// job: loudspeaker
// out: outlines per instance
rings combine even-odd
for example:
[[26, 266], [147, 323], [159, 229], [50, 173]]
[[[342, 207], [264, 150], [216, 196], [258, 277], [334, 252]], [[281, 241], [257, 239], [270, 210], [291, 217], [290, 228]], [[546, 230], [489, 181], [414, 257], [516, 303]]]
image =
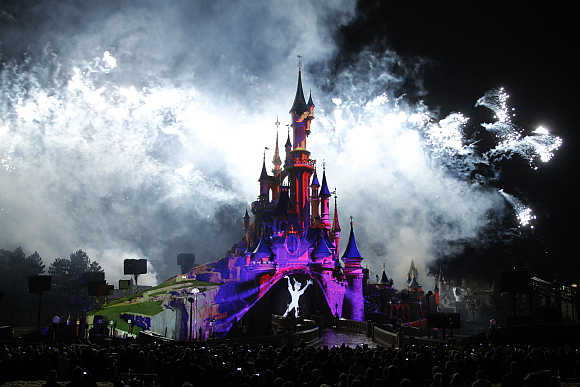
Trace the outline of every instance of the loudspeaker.
[[43, 275], [39, 275], [33, 276], [28, 277], [28, 287], [30, 293], [41, 293], [50, 290], [51, 286], [51, 276]]
[[125, 259], [124, 262], [124, 275], [146, 274], [147, 272], [147, 260], [145, 259]]

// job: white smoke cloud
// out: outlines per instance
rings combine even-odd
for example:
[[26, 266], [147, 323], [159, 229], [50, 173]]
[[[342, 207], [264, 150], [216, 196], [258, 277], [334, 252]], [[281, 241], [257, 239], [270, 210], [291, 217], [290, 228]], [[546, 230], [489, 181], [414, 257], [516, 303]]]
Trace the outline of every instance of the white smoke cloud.
[[[67, 18], [80, 17], [84, 26], [49, 29], [50, 24], [40, 23], [39, 31], [45, 31], [52, 46], [24, 63], [5, 62], [0, 69], [0, 247], [21, 245], [48, 258], [66, 255], [76, 248], [84, 248], [105, 267], [109, 282], [120, 278], [122, 258], [149, 258], [151, 271], [144, 284], [163, 280], [176, 272], [175, 257], [178, 252], [193, 251], [204, 262], [221, 256], [240, 237], [241, 215], [258, 194], [258, 178], [264, 146], [273, 147], [276, 115], [286, 124], [296, 85], [296, 54], [305, 56], [304, 87], [311, 90], [317, 107], [309, 147], [319, 166], [326, 159], [329, 184], [338, 189], [344, 248], [348, 234], [348, 216], [354, 216], [359, 247], [371, 269], [377, 273], [385, 262], [401, 286], [412, 258], [420, 268], [438, 256], [446, 242], [476, 238], [493, 211], [502, 211], [505, 202], [497, 190], [472, 182], [456, 170], [469, 170], [475, 162], [488, 162], [485, 155], [477, 155], [461, 134], [468, 117], [456, 113], [439, 121], [423, 104], [409, 105], [401, 95], [403, 80], [413, 76], [412, 70], [392, 71], [401, 62], [393, 51], [377, 55], [363, 51], [357, 61], [330, 81], [328, 64], [337, 48], [332, 38], [337, 28], [354, 17], [354, 2], [285, 2], [233, 6], [227, 1], [202, 5], [183, 1], [171, 5], [150, 1], [141, 4], [79, 14], [79, 9], [52, 3], [42, 11]], [[286, 137], [284, 125], [280, 130], [281, 147]]]

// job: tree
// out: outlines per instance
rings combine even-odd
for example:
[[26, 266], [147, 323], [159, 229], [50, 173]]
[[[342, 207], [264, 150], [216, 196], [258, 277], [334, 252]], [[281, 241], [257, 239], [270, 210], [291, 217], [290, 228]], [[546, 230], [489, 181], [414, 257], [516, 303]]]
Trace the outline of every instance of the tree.
[[71, 274], [75, 276], [79, 276], [83, 273], [89, 271], [90, 259], [87, 253], [80, 249], [70, 254], [69, 258], [70, 262], [70, 270]]
[[34, 253], [28, 256], [25, 260], [25, 265], [30, 273], [29, 275], [37, 275], [43, 273], [45, 268], [45, 264], [43, 263], [42, 259], [37, 251], [34, 252]]
[[89, 267], [88, 271], [91, 272], [104, 272], [104, 271], [100, 265], [97, 261], [92, 261], [89, 266]]
[[52, 282], [54, 285], [55, 289], [65, 289], [70, 282], [71, 278], [71, 269], [70, 260], [63, 258], [56, 258], [49, 266], [48, 272], [52, 277]]

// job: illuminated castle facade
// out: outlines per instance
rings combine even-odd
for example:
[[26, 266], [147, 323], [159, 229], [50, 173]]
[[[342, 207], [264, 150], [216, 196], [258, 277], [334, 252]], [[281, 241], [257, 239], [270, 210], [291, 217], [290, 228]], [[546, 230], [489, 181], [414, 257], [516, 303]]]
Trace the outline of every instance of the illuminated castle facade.
[[[339, 221], [336, 194], [334, 198], [333, 216], [331, 221], [330, 202], [333, 194], [329, 190], [325, 167], [320, 182], [316, 170], [316, 161], [310, 158], [306, 140], [311, 132], [315, 106], [311, 94], [307, 103], [304, 97], [301, 71], [299, 71], [296, 93], [290, 110], [292, 139], [289, 131], [285, 146], [285, 161], [282, 165], [277, 135], [271, 175], [267, 170], [265, 156], [259, 177], [259, 196], [251, 205], [251, 214], [245, 211], [243, 236], [224, 257], [208, 264], [201, 265], [162, 284], [164, 291], [154, 290], [144, 300], [159, 303], [164, 310], [153, 316], [125, 313], [124, 317], [141, 322], [140, 327], [180, 340], [203, 339], [212, 336], [225, 336], [237, 323], [252, 319], [254, 310], [262, 320], [269, 320], [271, 314], [286, 314], [293, 304], [297, 315], [300, 302], [307, 301], [315, 305], [313, 309], [340, 317], [356, 320], [364, 320], [363, 276], [362, 257], [358, 249], [351, 219], [349, 237], [341, 256], [341, 227]], [[286, 283], [292, 300], [287, 306], [282, 297], [273, 297], [280, 291], [286, 291]]]
[[[336, 194], [334, 198], [334, 212], [331, 220], [330, 203], [332, 195], [328, 187], [326, 171], [323, 165], [321, 183], [316, 172], [316, 161], [310, 158], [310, 153], [307, 149], [307, 139], [311, 132], [315, 106], [311, 94], [307, 103], [304, 96], [301, 71], [299, 71], [297, 88], [293, 103], [290, 109], [292, 137], [289, 129], [285, 147], [285, 160], [282, 164], [277, 134], [273, 161], [273, 167], [270, 175], [266, 166], [265, 153], [259, 179], [259, 196], [251, 205], [252, 216], [246, 211], [244, 218], [244, 235], [241, 241], [235, 244], [225, 257], [214, 262], [196, 267], [176, 280], [193, 279], [219, 284], [213, 288], [204, 289], [203, 303], [198, 305], [201, 319], [195, 318], [195, 325], [205, 330], [203, 322], [212, 321], [212, 331], [217, 334], [227, 333], [235, 321], [239, 321], [277, 282], [286, 277], [295, 275], [306, 276], [320, 289], [332, 315], [358, 320], [364, 320], [363, 273], [361, 265], [362, 257], [358, 250], [351, 219], [349, 238], [341, 258], [340, 253], [341, 227], [339, 221]], [[172, 305], [178, 305], [189, 289], [185, 288], [176, 295]], [[187, 320], [187, 303], [183, 302], [182, 317]]]

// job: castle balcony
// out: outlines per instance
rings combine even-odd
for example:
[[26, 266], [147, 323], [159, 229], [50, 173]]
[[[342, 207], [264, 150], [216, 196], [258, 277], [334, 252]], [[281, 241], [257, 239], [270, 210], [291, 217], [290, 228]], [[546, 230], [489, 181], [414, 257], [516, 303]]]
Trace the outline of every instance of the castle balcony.
[[313, 170], [315, 168], [316, 164], [316, 160], [310, 159], [308, 154], [304, 153], [299, 153], [301, 154], [296, 154], [294, 158], [292, 159], [290, 163], [290, 167], [299, 167], [308, 168]]

